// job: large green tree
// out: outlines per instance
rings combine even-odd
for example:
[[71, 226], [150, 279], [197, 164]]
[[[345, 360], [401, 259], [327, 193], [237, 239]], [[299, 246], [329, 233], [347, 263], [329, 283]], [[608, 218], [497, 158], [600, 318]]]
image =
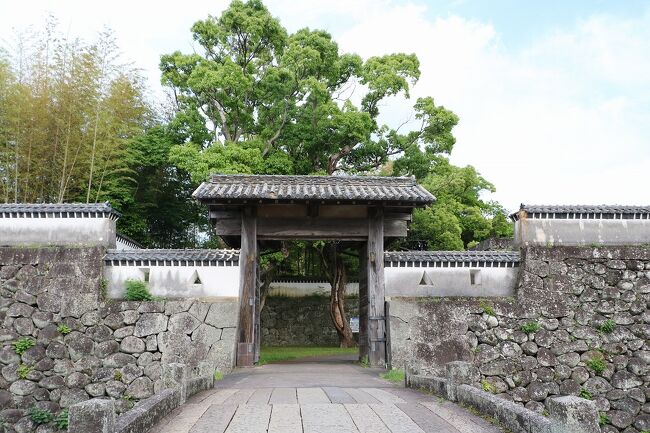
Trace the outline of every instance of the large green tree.
[[[198, 49], [192, 54], [177, 52], [161, 56], [162, 83], [169, 88], [176, 104], [177, 121], [186, 123], [188, 129], [204, 131], [170, 149], [171, 160], [181, 169], [189, 172], [195, 182], [203, 181], [211, 173], [296, 174], [334, 174], [345, 173], [410, 175], [422, 180], [435, 191], [443, 178], [451, 179], [464, 173], [474, 173], [473, 184], [466, 187], [475, 191], [488, 190], [492, 187], [470, 168], [462, 169], [451, 166], [445, 157], [452, 151], [455, 141], [452, 130], [459, 120], [455, 114], [434, 102], [432, 97], [419, 98], [413, 105], [413, 122], [408, 125], [391, 125], [380, 122], [380, 106], [390, 97], [409, 98], [410, 89], [420, 77], [419, 62], [415, 54], [395, 53], [363, 59], [356, 54], [340, 52], [338, 45], [326, 31], [304, 28], [290, 34], [259, 0], [235, 1], [221, 15], [196, 22], [191, 30]], [[437, 208], [425, 210], [416, 217], [417, 235], [441, 234], [447, 241], [440, 245], [462, 248], [471, 237], [480, 237], [491, 231], [482, 226], [491, 217], [485, 209], [465, 197], [455, 197], [459, 189], [447, 195], [454, 197], [440, 202]], [[316, 246], [332, 283], [332, 299], [344, 296], [345, 262], [339, 258], [345, 245], [330, 243]], [[344, 311], [338, 311], [333, 302], [332, 318], [343, 345], [351, 342]], [[454, 225], [448, 217], [439, 218], [443, 211], [462, 221]]]

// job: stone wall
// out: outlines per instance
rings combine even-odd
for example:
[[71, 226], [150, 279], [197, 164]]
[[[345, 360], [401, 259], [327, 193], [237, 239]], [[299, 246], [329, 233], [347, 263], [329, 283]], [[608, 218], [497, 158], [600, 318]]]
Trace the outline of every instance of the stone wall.
[[[114, 398], [119, 412], [129, 409], [135, 401], [148, 397], [162, 389], [161, 365], [176, 362], [187, 364], [198, 375], [218, 369], [229, 370], [233, 364], [238, 309], [236, 300], [215, 300], [211, 302], [195, 299], [153, 301], [149, 302], [103, 301], [101, 294], [104, 249], [99, 248], [0, 248], [0, 342], [2, 346], [0, 350], [0, 418], [18, 431], [31, 431], [35, 428], [27, 414], [34, 407], [55, 413], [78, 402], [94, 397]], [[17, 344], [25, 344], [24, 353], [16, 350]]]
[[558, 395], [580, 395], [594, 400], [603, 416], [603, 432], [644, 432], [650, 430], [650, 310], [650, 247], [634, 247], [531, 247], [522, 251], [521, 271], [515, 298], [492, 298], [488, 300], [451, 298], [437, 300], [398, 298], [391, 299], [391, 328], [393, 364], [402, 366], [406, 364], [424, 373], [440, 375], [446, 362], [462, 360], [475, 363], [482, 376], [476, 385], [539, 412], [544, 412], [547, 398]]
[[[269, 296], [266, 300], [265, 306], [261, 313], [262, 345], [267, 346], [338, 346], [338, 338], [329, 314], [329, 297], [322, 296], [292, 297]], [[346, 299], [346, 310], [349, 318], [358, 316], [358, 297]]]

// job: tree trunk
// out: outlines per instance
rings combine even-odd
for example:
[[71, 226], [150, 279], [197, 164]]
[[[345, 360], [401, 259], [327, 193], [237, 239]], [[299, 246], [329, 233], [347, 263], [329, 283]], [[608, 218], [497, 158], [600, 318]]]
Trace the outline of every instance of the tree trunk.
[[[331, 243], [323, 247], [328, 250], [328, 254], [323, 254], [324, 264], [329, 269], [329, 273], [328, 277], [330, 281], [331, 287], [329, 307], [331, 318], [339, 339], [339, 343], [340, 347], [356, 347], [357, 345], [353, 337], [352, 331], [350, 327], [345, 308], [347, 273], [341, 254], [336, 245]], [[329, 264], [326, 258], [326, 255], [329, 259]]]

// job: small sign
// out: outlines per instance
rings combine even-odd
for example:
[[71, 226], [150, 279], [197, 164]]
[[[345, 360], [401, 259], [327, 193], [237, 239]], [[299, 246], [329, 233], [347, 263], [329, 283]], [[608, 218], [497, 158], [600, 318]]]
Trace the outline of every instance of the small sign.
[[359, 333], [359, 317], [351, 317], [350, 320], [350, 327], [353, 333]]

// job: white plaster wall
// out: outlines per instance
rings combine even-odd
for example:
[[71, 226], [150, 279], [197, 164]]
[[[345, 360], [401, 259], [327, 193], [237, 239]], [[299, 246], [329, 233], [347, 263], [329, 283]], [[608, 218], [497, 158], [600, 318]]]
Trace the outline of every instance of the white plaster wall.
[[[513, 296], [519, 268], [515, 267], [507, 268], [434, 268], [412, 267], [385, 267], [386, 296], [429, 297], [457, 296], [470, 297], [482, 297]], [[476, 284], [471, 284], [470, 271], [477, 272]], [[427, 284], [421, 285], [423, 278]]]
[[522, 218], [515, 222], [515, 242], [517, 246], [534, 245], [564, 245], [568, 246], [597, 244], [602, 245], [634, 245], [650, 243], [650, 220], [646, 220], [570, 219], [542, 219]]
[[[292, 297], [299, 297], [317, 294], [322, 295], [329, 295], [331, 291], [331, 285], [326, 282], [306, 283], [308, 282], [273, 282], [271, 285], [269, 294], [274, 295], [278, 295]], [[348, 283], [346, 286], [346, 290], [348, 295], [358, 294], [358, 283]]]
[[[108, 282], [108, 297], [120, 299], [124, 297], [125, 286], [128, 279], [145, 280], [145, 274], [144, 270], [149, 269], [149, 280], [148, 285], [151, 295], [169, 298], [179, 298], [194, 297], [198, 298], [211, 297], [239, 297], [239, 266], [214, 266], [204, 267], [182, 266], [121, 266], [104, 266], [104, 276]], [[198, 274], [202, 284], [195, 284], [194, 271]]]
[[0, 218], [0, 246], [33, 246], [56, 245], [60, 246], [77, 245], [99, 245], [114, 249], [116, 245], [116, 222], [109, 218]]

